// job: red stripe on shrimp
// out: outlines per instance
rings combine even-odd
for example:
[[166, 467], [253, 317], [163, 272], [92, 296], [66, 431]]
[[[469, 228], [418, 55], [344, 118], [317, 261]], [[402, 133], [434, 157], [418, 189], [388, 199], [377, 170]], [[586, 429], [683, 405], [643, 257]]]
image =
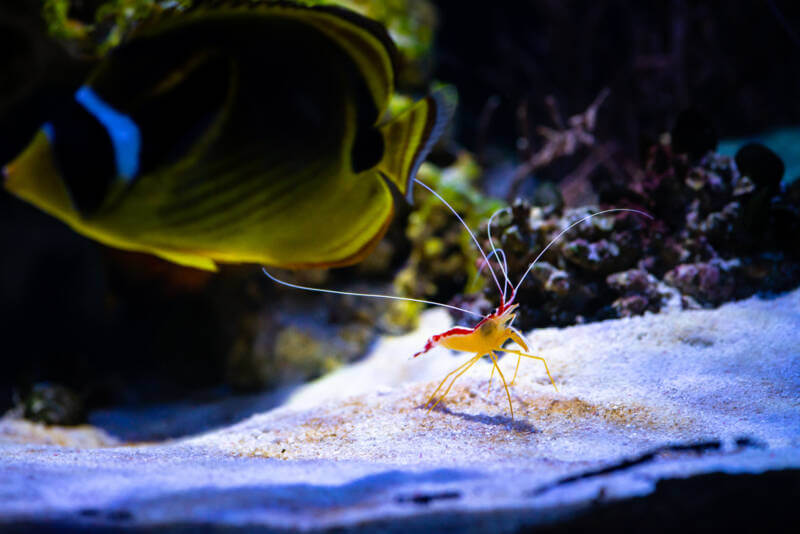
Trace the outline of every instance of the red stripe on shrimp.
[[433, 336], [428, 339], [423, 349], [413, 355], [413, 359], [427, 352], [436, 346], [441, 339], [455, 335], [462, 335], [471, 333], [473, 329], [462, 327], [454, 327], [442, 333]]

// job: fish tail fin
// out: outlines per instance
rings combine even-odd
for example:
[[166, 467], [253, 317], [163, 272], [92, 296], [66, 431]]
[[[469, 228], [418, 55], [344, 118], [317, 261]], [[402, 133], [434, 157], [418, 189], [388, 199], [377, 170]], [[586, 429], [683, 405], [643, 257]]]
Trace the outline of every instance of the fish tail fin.
[[385, 143], [384, 155], [377, 168], [387, 179], [395, 184], [401, 193], [411, 200], [412, 189], [411, 184], [420, 166], [442, 134], [453, 114], [457, 101], [457, 94], [452, 87], [443, 87], [417, 103], [399, 115], [379, 127]]

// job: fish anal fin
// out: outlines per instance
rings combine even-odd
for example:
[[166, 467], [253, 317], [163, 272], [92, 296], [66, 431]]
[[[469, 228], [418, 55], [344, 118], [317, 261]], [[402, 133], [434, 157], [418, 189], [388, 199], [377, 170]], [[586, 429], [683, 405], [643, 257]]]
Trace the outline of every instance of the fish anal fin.
[[455, 91], [449, 88], [443, 88], [415, 104], [398, 116], [378, 127], [383, 135], [385, 148], [383, 158], [376, 168], [390, 181], [395, 184], [400, 192], [410, 200], [412, 189], [411, 184], [419, 168], [443, 132], [453, 113], [456, 101]]
[[362, 261], [373, 252], [378, 243], [382, 240], [388, 229], [393, 219], [394, 208], [385, 219], [381, 227], [373, 237], [356, 252], [344, 258], [330, 261], [320, 262], [293, 262], [276, 264], [277, 267], [288, 269], [336, 268], [351, 266], [356, 264]]
[[391, 210], [385, 219], [382, 225], [376, 234], [360, 249], [352, 255], [344, 259], [333, 262], [327, 263], [325, 267], [342, 267], [356, 264], [362, 261], [368, 256], [370, 255], [377, 245], [383, 238], [387, 231], [392, 221], [394, 213], [393, 205]]

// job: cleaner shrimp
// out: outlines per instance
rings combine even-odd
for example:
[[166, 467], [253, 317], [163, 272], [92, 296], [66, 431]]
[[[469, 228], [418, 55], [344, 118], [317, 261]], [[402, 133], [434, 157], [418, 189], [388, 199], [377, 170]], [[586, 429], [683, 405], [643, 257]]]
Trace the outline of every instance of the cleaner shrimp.
[[[490, 217], [488, 225], [488, 240], [492, 251], [488, 254], [484, 251], [475, 235], [463, 219], [449, 203], [434, 190], [416, 178], [415, 182], [438, 198], [454, 215], [467, 231], [484, 261], [478, 274], [487, 266], [500, 297], [500, 305], [492, 312], [485, 316], [461, 307], [425, 300], [389, 295], [360, 293], [308, 287], [279, 280], [262, 267], [264, 274], [274, 282], [295, 289], [343, 295], [409, 301], [438, 306], [479, 317], [480, 321], [472, 327], [457, 326], [429, 338], [423, 349], [413, 355], [413, 359], [438, 346], [473, 355], [467, 361], [446, 375], [429, 397], [423, 406], [428, 406], [428, 413], [445, 398], [456, 381], [484, 356], [489, 356], [493, 365], [489, 381], [489, 389], [495, 370], [501, 378], [507, 398], [512, 420], [515, 415], [508, 385], [514, 385], [522, 357], [541, 361], [554, 388], [559, 391], [544, 358], [530, 353], [529, 344], [522, 333], [512, 326], [518, 306], [514, 301], [518, 290], [529, 273], [549, 248], [571, 229], [596, 216], [616, 212], [632, 212], [653, 219], [649, 214], [635, 209], [619, 208], [604, 210], [584, 217], [568, 226], [549, 242], [529, 265], [517, 283], [513, 284], [509, 278], [506, 257], [504, 251], [495, 247], [491, 233], [493, 219], [500, 211], [496, 212]], [[498, 352], [517, 356], [517, 362], [512, 380], [507, 382], [499, 364]], [[501, 282], [490, 261], [492, 257], [496, 258], [503, 278]], [[510, 340], [524, 350], [503, 347]], [[437, 398], [439, 392], [450, 378], [450, 383]]]

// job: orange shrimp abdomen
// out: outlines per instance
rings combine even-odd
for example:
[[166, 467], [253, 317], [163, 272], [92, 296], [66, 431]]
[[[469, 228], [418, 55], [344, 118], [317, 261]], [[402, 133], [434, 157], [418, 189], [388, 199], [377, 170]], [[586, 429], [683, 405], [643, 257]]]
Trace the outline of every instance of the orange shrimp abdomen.
[[490, 317], [479, 326], [470, 332], [465, 334], [456, 334], [445, 337], [439, 340], [438, 344], [443, 347], [459, 351], [485, 354], [498, 349], [509, 336], [507, 330], [502, 317]]

